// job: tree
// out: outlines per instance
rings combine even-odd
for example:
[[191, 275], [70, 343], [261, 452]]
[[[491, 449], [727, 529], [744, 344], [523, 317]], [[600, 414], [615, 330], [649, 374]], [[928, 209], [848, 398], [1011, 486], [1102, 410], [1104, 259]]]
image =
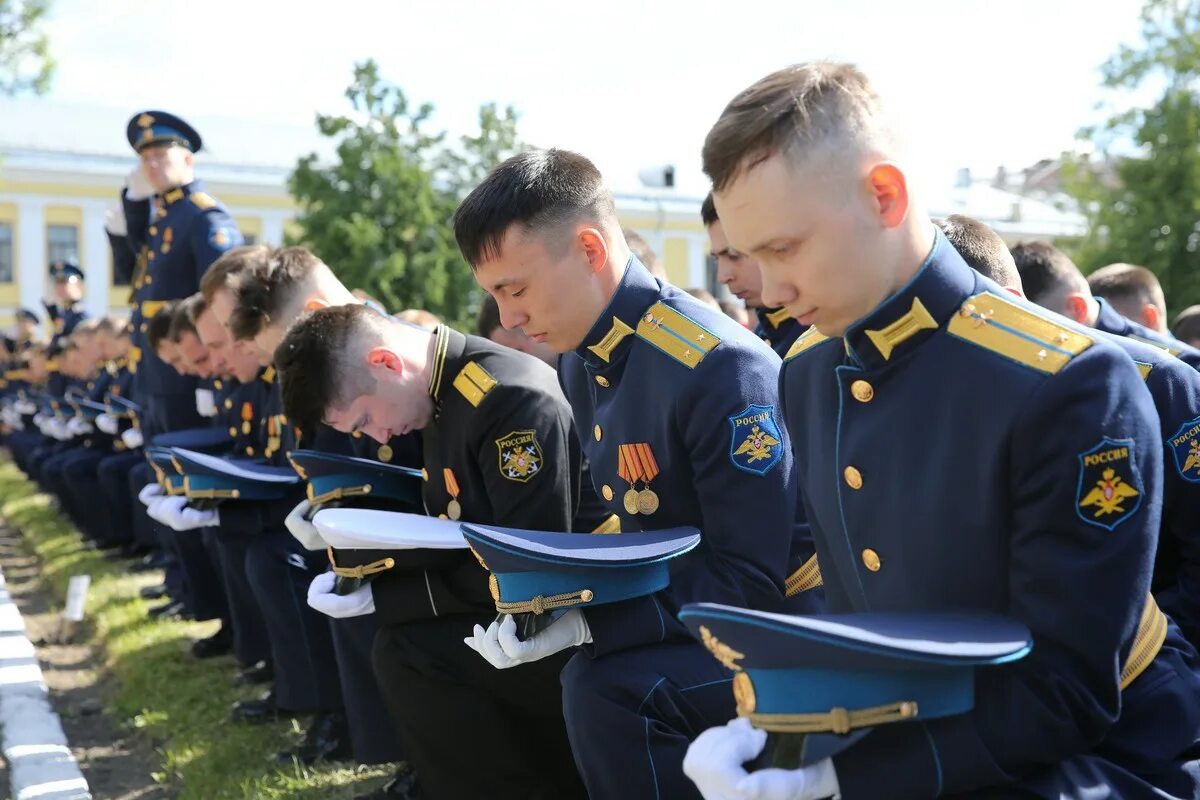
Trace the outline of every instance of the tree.
[[11, 95], [27, 89], [42, 95], [49, 87], [54, 69], [54, 61], [49, 54], [48, 39], [40, 28], [49, 7], [49, 0], [0, 0], [0, 93]]
[[1102, 67], [1103, 85], [1117, 93], [1148, 87], [1157, 90], [1157, 99], [1147, 107], [1118, 108], [1102, 125], [1083, 129], [1079, 135], [1093, 140], [1097, 152], [1089, 158], [1075, 156], [1065, 165], [1066, 187], [1080, 202], [1088, 218], [1089, 232], [1071, 253], [1084, 271], [1118, 261], [1142, 264], [1158, 274], [1172, 311], [1200, 301], [1200, 97], [1196, 92], [1200, 75], [1200, 0], [1147, 0], [1141, 12], [1142, 42], [1136, 46], [1122, 46]]
[[349, 287], [363, 289], [381, 300], [389, 309], [424, 308], [455, 324], [467, 322], [476, 288], [470, 268], [460, 256], [450, 222], [457, 203], [496, 163], [519, 149], [515, 114], [511, 108], [500, 114], [492, 104], [481, 107], [479, 135], [463, 137], [457, 149], [446, 144], [446, 133], [429, 131], [430, 103], [413, 106], [400, 88], [383, 80], [373, 59], [355, 67], [353, 81], [345, 93], [354, 113], [347, 115], [317, 115], [320, 134], [337, 140], [337, 163], [323, 164], [314, 153], [301, 158], [288, 183], [302, 210], [297, 219], [300, 235], [294, 238], [319, 254]]

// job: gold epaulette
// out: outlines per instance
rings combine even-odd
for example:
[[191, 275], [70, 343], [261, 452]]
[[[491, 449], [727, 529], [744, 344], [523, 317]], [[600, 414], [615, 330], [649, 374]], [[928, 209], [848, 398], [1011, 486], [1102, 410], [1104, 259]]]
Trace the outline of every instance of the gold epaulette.
[[1125, 337], [1138, 342], [1147, 345], [1176, 357], [1180, 355], [1183, 351], [1166, 343], [1133, 334], [1127, 334]]
[[214, 198], [204, 192], [195, 192], [188, 197], [196, 206], [203, 210], [207, 210], [216, 206], [217, 202]]
[[4, 373], [4, 378], [8, 380], [25, 380], [27, 377], [27, 371], [23, 369], [18, 369], [16, 370], [9, 370]]
[[1138, 369], [1143, 380], [1146, 380], [1153, 369], [1154, 365], [1150, 363], [1134, 360], [1135, 365]]
[[1061, 324], [1037, 311], [1019, 305], [1013, 301], [991, 292], [983, 292], [966, 299], [948, 324], [948, 333], [1043, 373], [1054, 374], [1061, 370], [1070, 360], [1093, 344], [1093, 339]]
[[482, 367], [474, 361], [469, 361], [460, 371], [453, 380], [453, 387], [476, 408], [484, 398], [498, 383], [495, 378]]
[[785, 584], [785, 596], [790, 597], [824, 585], [816, 553], [786, 579]]
[[659, 301], [640, 318], [636, 331], [637, 336], [691, 369], [696, 367], [720, 342], [720, 338], [681, 313]]
[[824, 342], [831, 338], [823, 334], [811, 325], [801, 336], [796, 339], [786, 354], [784, 360], [789, 360]]

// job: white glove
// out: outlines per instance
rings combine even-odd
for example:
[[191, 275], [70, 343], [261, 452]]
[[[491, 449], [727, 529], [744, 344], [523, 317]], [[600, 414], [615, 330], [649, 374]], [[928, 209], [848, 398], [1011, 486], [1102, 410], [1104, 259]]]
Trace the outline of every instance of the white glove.
[[213, 417], [217, 414], [217, 407], [215, 403], [214, 395], [212, 391], [207, 389], [197, 388], [195, 392], [196, 410], [201, 416], [206, 418]]
[[105, 219], [104, 226], [107, 232], [117, 237], [123, 237], [127, 235], [127, 222], [124, 213], [122, 204], [113, 203], [108, 206], [105, 211]]
[[183, 532], [200, 528], [219, 525], [219, 514], [216, 509], [203, 511], [187, 506], [187, 498], [180, 496], [164, 498], [157, 503], [154, 508], [155, 517], [164, 524], [178, 532]]
[[112, 435], [116, 435], [119, 429], [119, 421], [114, 417], [107, 413], [102, 413], [97, 416], [95, 422], [96, 427], [105, 434]]
[[158, 509], [162, 503], [170, 498], [164, 495], [150, 498], [150, 500], [147, 504], [147, 515], [152, 519], [162, 524], [166, 525], [167, 523], [164, 518], [161, 518], [158, 513]]
[[30, 414], [36, 414], [37, 410], [37, 405], [31, 401], [27, 400], [19, 400], [15, 402], [13, 407], [21, 414], [25, 415]]
[[339, 619], [366, 615], [374, 613], [375, 609], [371, 585], [368, 583], [351, 593], [343, 596], [336, 595], [333, 591], [337, 576], [331, 571], [317, 575], [310, 584], [307, 595], [307, 602], [310, 607], [328, 616]]
[[93, 425], [81, 417], [72, 417], [66, 424], [66, 431], [73, 436], [85, 435], [94, 431]]
[[73, 437], [68, 431], [66, 422], [56, 418], [51, 420], [48, 424], [49, 435], [54, 438], [60, 441], [65, 441]]
[[712, 728], [702, 733], [689, 747], [683, 762], [683, 771], [696, 785], [706, 800], [819, 800], [837, 795], [840, 791], [835, 769], [830, 758], [797, 770], [765, 769], [748, 774], [743, 765], [760, 754], [767, 740], [767, 733], [753, 727], [748, 719], [738, 717], [724, 726]]
[[147, 484], [139, 491], [138, 500], [148, 507], [153, 499], [164, 495], [164, 491], [162, 486], [156, 482]]
[[130, 428], [121, 434], [121, 439], [128, 449], [132, 450], [142, 446], [143, 442], [143, 437], [140, 431], [136, 428]]
[[154, 194], [153, 186], [152, 186], [139, 165], [132, 170], [127, 176], [126, 181], [126, 190], [125, 194], [128, 199], [134, 201], [146, 200]]
[[308, 500], [301, 500], [285, 519], [285, 524], [288, 530], [299, 543], [308, 550], [317, 551], [326, 549], [327, 544], [320, 535], [314, 524], [306, 518], [311, 506]]
[[545, 629], [525, 641], [520, 641], [516, 634], [516, 624], [512, 615], [506, 614], [500, 619], [492, 622], [486, 631], [479, 625], [474, 625], [473, 636], [464, 639], [464, 643], [477, 652], [497, 669], [504, 669], [539, 660], [571, 647], [582, 645], [592, 641], [590, 629], [580, 609], [571, 609]]

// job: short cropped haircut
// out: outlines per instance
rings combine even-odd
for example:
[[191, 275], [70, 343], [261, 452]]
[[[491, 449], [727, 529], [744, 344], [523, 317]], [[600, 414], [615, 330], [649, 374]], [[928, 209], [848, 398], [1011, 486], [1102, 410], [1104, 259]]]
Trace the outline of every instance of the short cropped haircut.
[[853, 65], [844, 63], [810, 62], [781, 69], [764, 77], [734, 97], [726, 107], [706, 137], [702, 150], [703, 169], [712, 181], [714, 192], [720, 192], [743, 173], [779, 153], [786, 153], [799, 161], [826, 143], [837, 142], [840, 149], [850, 149], [851, 145], [867, 146], [880, 135], [881, 106], [878, 94], [866, 76]]
[[712, 192], [709, 192], [702, 202], [700, 214], [701, 213], [702, 224], [706, 227], [710, 226], [719, 221], [719, 217], [715, 205]]
[[193, 322], [192, 308], [198, 300], [203, 301], [203, 296], [198, 293], [176, 302], [166, 337], [173, 343], [178, 343], [184, 333], [189, 333], [198, 337], [198, 333]]
[[303, 430], [312, 431], [324, 420], [328, 409], [345, 407], [360, 395], [373, 391], [375, 380], [367, 373], [365, 363], [350, 357], [347, 352], [352, 344], [381, 329], [387, 319], [365, 305], [354, 304], [324, 308], [304, 315], [290, 328], [274, 354], [274, 363], [280, 376], [280, 385], [284, 411], [293, 423]]
[[622, 232], [631, 252], [637, 257], [652, 275], [666, 279], [666, 272], [657, 254], [646, 239], [634, 230], [626, 227]]
[[1192, 305], [1181, 311], [1177, 316], [1171, 330], [1175, 338], [1190, 344], [1200, 341], [1200, 305]]
[[157, 351], [163, 339], [168, 338], [169, 332], [177, 303], [174, 300], [163, 305], [147, 322], [147, 341], [152, 351]]
[[1106, 298], [1115, 305], [1140, 306], [1147, 304], [1154, 305], [1164, 316], [1166, 312], [1165, 297], [1160, 283], [1156, 275], [1149, 268], [1125, 263], [1114, 263], [1098, 269], [1087, 276], [1087, 280], [1094, 296]]
[[1010, 250], [1020, 275], [1026, 297], [1039, 305], [1053, 305], [1058, 299], [1066, 294], [1086, 288], [1087, 284], [1074, 262], [1063, 252], [1050, 243], [1041, 241], [1020, 242]]
[[516, 224], [526, 231], [541, 231], [583, 219], [607, 222], [616, 220], [615, 205], [598, 169], [584, 156], [564, 149], [528, 150], [500, 163], [462, 202], [453, 216], [455, 236], [464, 259], [475, 268], [481, 263], [499, 256], [504, 236]]
[[297, 295], [324, 263], [305, 247], [290, 246], [247, 254], [243, 268], [232, 276], [228, 284], [235, 294], [235, 306], [228, 323], [232, 337], [236, 340], [252, 340], [273, 323], [289, 324], [292, 320], [281, 319]]
[[262, 258], [264, 254], [272, 251], [269, 246], [261, 244], [233, 247], [210, 265], [200, 282], [200, 291], [207, 303], [211, 304], [216, 293], [222, 289], [229, 288], [232, 277], [244, 269], [250, 263]]
[[1018, 288], [1022, 286], [1021, 277], [1010, 251], [1004, 241], [992, 228], [973, 218], [955, 214], [937, 223], [949, 242], [969, 266], [1001, 286], [1008, 288]]
[[199, 317], [205, 313], [209, 306], [208, 302], [204, 297], [202, 293], [199, 292], [189, 297], [185, 310], [189, 321], [194, 328]]

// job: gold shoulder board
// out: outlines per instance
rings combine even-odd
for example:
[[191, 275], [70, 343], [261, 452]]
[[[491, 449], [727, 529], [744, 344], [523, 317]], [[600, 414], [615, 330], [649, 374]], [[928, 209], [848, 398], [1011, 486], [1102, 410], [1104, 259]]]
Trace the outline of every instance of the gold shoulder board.
[[204, 192], [196, 192], [189, 196], [191, 201], [199, 208], [205, 210], [215, 207], [217, 203], [213, 197]]
[[453, 387], [476, 408], [484, 398], [498, 383], [494, 377], [474, 361], [470, 361], [462, 368], [453, 381]]
[[1059, 323], [1046, 314], [1018, 305], [1013, 301], [991, 292], [983, 292], [965, 300], [949, 322], [948, 332], [952, 335], [994, 352], [1045, 374], [1056, 374], [1074, 357], [1092, 345], [1093, 339]]
[[678, 311], [659, 301], [648, 309], [639, 320], [636, 332], [637, 336], [691, 369], [696, 367], [721, 341], [718, 337]]
[[823, 342], [831, 338], [821, 333], [814, 327], [810, 326], [801, 336], [796, 339], [786, 354], [784, 360], [789, 360], [793, 358]]

